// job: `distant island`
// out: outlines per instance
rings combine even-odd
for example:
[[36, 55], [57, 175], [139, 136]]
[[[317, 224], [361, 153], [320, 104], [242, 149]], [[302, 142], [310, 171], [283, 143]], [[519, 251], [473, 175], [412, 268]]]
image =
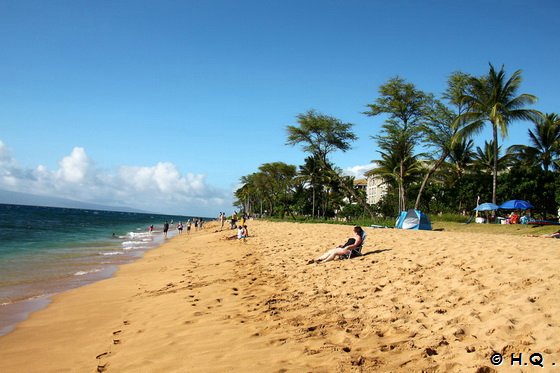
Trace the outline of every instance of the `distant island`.
[[55, 197], [42, 196], [18, 192], [0, 190], [0, 204], [5, 204], [26, 205], [51, 207], [70, 208], [85, 209], [98, 210], [140, 213], [151, 213], [151, 212], [124, 206], [111, 206], [91, 203]]

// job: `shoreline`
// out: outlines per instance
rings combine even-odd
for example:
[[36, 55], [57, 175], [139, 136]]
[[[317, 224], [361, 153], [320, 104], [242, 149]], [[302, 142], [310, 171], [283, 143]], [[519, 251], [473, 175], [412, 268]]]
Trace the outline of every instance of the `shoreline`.
[[169, 371], [216, 372], [225, 371], [349, 371], [407, 371], [460, 372], [494, 368], [489, 359], [493, 352], [523, 354], [542, 353], [546, 363], [560, 360], [560, 295], [559, 256], [555, 240], [511, 236], [449, 232], [386, 230], [366, 229], [368, 236], [363, 257], [318, 265], [305, 265], [306, 260], [345, 240], [351, 230], [349, 226], [248, 221], [250, 237], [246, 242], [223, 240], [231, 231], [216, 232], [216, 226], [208, 224], [203, 231], [174, 237], [134, 262], [121, 266], [115, 276], [56, 296], [46, 308], [34, 313], [11, 333], [0, 338], [0, 371]]
[[[73, 277], [69, 277], [54, 288], [50, 288], [51, 292], [44, 293], [39, 295], [34, 295], [28, 298], [24, 298], [11, 303], [0, 304], [0, 337], [8, 334], [14, 330], [18, 324], [26, 320], [32, 314], [42, 309], [50, 304], [55, 296], [70, 290], [79, 288], [109, 278], [113, 277], [121, 265], [125, 265], [141, 259], [146, 252], [157, 248], [165, 243], [164, 237], [154, 237], [152, 243], [147, 248], [139, 249], [130, 252], [124, 262], [116, 263], [109, 262], [97, 264], [101, 268], [85, 272], [80, 272], [74, 273]], [[170, 230], [169, 239], [171, 239], [178, 234], [176, 230]], [[122, 250], [122, 246], [120, 245], [114, 250]], [[120, 244], [125, 243], [125, 240], [118, 240]], [[84, 275], [88, 276], [81, 279]]]

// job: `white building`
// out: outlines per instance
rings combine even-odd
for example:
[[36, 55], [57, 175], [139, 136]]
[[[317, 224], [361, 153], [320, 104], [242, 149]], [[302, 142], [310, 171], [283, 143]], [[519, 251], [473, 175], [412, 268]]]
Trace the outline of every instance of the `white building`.
[[388, 189], [387, 185], [381, 177], [377, 175], [372, 175], [371, 172], [366, 172], [365, 175], [367, 177], [366, 198], [367, 203], [371, 205], [376, 204], [387, 194], [387, 189]]

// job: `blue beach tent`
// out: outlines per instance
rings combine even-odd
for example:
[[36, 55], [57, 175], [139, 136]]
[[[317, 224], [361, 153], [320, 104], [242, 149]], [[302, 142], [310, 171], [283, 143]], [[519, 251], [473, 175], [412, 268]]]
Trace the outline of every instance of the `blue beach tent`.
[[432, 230], [432, 226], [430, 221], [427, 215], [422, 212], [418, 210], [412, 209], [407, 210], [409, 211], [401, 211], [400, 215], [397, 219], [396, 223], [395, 228], [402, 229], [425, 230]]

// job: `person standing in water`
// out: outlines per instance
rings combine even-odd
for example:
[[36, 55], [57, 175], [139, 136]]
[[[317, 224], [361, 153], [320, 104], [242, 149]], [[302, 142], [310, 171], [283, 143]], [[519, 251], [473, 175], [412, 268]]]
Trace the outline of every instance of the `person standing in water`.
[[166, 220], [163, 226], [163, 233], [165, 238], [167, 238], [167, 236], [169, 228], [169, 224]]
[[180, 234], [182, 234], [183, 228], [183, 224], [181, 220], [177, 226], [178, 232]]

